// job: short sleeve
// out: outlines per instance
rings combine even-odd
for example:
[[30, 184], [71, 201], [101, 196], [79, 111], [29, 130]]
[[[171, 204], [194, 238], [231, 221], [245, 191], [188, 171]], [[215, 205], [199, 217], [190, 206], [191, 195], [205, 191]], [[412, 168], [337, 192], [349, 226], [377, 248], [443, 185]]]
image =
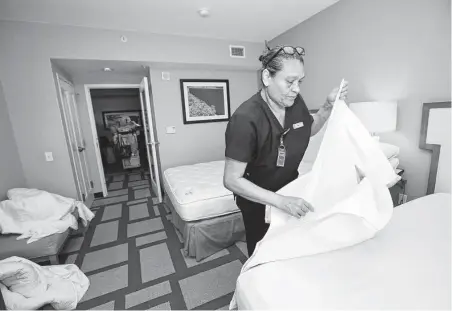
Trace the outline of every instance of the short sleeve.
[[251, 119], [247, 116], [238, 114], [240, 115], [233, 115], [228, 123], [225, 134], [225, 142], [226, 146], [225, 151], [225, 156], [238, 161], [248, 163], [254, 159], [257, 143], [257, 137], [256, 128]]

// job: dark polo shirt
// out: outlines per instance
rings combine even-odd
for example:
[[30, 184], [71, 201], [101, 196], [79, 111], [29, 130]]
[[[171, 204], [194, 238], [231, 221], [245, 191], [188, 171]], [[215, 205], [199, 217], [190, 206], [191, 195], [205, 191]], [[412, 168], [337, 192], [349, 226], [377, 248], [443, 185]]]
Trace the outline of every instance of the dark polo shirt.
[[[306, 150], [310, 139], [313, 119], [301, 95], [297, 97], [293, 105], [285, 110], [285, 128], [282, 127], [268, 105], [262, 98], [259, 92], [240, 105], [231, 117], [225, 133], [226, 144], [225, 157], [247, 163], [244, 177], [260, 187], [272, 191], [277, 191], [298, 177], [298, 168]], [[278, 150], [281, 134], [290, 129], [284, 136], [284, 144], [286, 151], [284, 167], [277, 167]]]

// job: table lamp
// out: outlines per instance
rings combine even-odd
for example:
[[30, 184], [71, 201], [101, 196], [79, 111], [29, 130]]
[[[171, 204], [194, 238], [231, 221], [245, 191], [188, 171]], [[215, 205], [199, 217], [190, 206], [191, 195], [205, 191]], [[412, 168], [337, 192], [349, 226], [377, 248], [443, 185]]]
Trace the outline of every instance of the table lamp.
[[377, 101], [375, 102], [364, 102], [350, 103], [349, 106], [350, 110], [354, 113], [366, 128], [376, 140], [379, 140], [378, 133], [389, 132], [396, 130], [397, 118], [397, 101]]

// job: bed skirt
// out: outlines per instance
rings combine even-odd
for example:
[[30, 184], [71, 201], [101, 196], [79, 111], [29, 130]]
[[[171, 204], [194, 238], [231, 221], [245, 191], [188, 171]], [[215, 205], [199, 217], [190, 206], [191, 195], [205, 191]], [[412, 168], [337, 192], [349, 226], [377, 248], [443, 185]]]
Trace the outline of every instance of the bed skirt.
[[184, 255], [188, 257], [192, 257], [199, 261], [212, 255], [217, 252], [234, 244], [238, 241], [246, 241], [245, 234], [245, 230], [242, 215], [240, 211], [227, 215], [196, 221], [186, 221], [180, 218], [169, 198], [165, 195], [164, 200], [165, 205], [171, 212], [171, 221], [177, 230], [181, 233], [184, 245]]

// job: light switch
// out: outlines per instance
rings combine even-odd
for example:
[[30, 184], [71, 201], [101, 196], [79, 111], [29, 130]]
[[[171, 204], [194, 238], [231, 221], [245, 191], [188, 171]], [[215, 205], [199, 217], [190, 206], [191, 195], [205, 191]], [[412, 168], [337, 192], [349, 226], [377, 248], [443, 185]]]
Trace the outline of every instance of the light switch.
[[45, 152], [45, 155], [46, 161], [50, 162], [48, 161], [53, 161], [53, 156], [52, 152]]
[[170, 126], [166, 128], [166, 133], [169, 134], [174, 134], [176, 133], [176, 129], [175, 126]]

